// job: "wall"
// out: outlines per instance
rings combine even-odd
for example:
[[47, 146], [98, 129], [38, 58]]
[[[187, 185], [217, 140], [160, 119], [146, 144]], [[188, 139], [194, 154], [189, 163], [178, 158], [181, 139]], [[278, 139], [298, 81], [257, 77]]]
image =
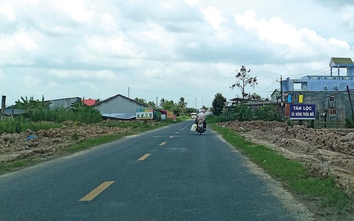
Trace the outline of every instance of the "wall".
[[[347, 118], [350, 118], [352, 115], [352, 108], [348, 93], [347, 91], [336, 91], [338, 92], [330, 91], [295, 91], [291, 92], [287, 92], [292, 96], [292, 103], [299, 103], [298, 100], [300, 94], [303, 94], [303, 104], [316, 104], [316, 120], [323, 120], [320, 116], [321, 113], [327, 113], [327, 121], [343, 121]], [[350, 92], [350, 96], [353, 104], [354, 102], [354, 92]], [[332, 108], [334, 108], [336, 113], [332, 115], [329, 110]], [[331, 101], [331, 97], [334, 97], [334, 101]], [[287, 97], [283, 99], [287, 102]]]
[[79, 97], [76, 97], [72, 98], [66, 98], [53, 100], [49, 100], [46, 102], [51, 102], [51, 104], [49, 106], [50, 109], [53, 110], [61, 108], [69, 108], [71, 105], [72, 104], [76, 102], [81, 101], [81, 98]]
[[135, 115], [137, 107], [138, 108], [145, 107], [143, 106], [138, 104], [134, 101], [121, 96], [117, 96], [106, 100], [94, 106], [94, 108], [98, 109], [99, 110], [101, 114], [105, 114], [122, 113], [131, 113]]

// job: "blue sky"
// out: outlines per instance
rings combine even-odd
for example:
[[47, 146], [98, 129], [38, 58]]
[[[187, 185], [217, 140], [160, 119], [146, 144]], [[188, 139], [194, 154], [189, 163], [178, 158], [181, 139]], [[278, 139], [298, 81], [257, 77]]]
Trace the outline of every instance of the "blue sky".
[[163, 98], [177, 102], [183, 96], [190, 107], [210, 106], [217, 92], [229, 99], [240, 96], [240, 90], [236, 88], [232, 90], [228, 87], [236, 82], [235, 73], [242, 65], [251, 70], [250, 75], [257, 76], [259, 84], [254, 88], [247, 88], [246, 92], [255, 93], [268, 98], [273, 90], [279, 87], [280, 76], [296, 78], [309, 74], [328, 75], [330, 57], [353, 57], [354, 1], [306, 0], [291, 1], [271, 0], [264, 1], [250, 0], [246, 1], [184, 0], [161, 1], [123, 0], [94, 1], [90, 0], [42, 0], [12, 1], [0, 0], [0, 89], [0, 93], [7, 96], [7, 104], [11, 105], [22, 96], [50, 99], [69, 97], [83, 97], [103, 100], [117, 94], [156, 102]]

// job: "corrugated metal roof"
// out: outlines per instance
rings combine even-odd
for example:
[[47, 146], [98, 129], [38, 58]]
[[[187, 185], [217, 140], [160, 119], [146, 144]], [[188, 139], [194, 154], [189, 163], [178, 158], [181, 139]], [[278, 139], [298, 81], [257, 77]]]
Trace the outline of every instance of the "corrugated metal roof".
[[102, 101], [95, 104], [94, 106], [97, 106], [103, 103], [106, 103], [113, 99], [117, 97], [121, 97], [125, 99], [130, 101], [131, 102], [135, 103], [142, 106], [147, 106], [144, 104], [140, 104], [142, 103], [137, 102], [134, 100], [120, 94], [117, 94], [117, 95], [110, 97]]
[[15, 116], [24, 114], [26, 111], [21, 109], [15, 109], [9, 108], [5, 108], [5, 110], [3, 111], [5, 111], [4, 115], [7, 116]]
[[332, 57], [330, 63], [330, 65], [353, 65], [353, 62], [351, 58], [344, 58]]
[[137, 118], [136, 117], [136, 115], [135, 114], [127, 113], [114, 113], [112, 114], [102, 114], [102, 117], [108, 118], [121, 119], [128, 120]]

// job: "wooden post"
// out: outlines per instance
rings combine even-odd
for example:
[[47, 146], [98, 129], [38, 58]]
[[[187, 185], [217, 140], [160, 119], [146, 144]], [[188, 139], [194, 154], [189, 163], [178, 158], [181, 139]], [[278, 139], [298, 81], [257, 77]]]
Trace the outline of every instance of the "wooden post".
[[5, 111], [6, 97], [5, 95], [2, 96], [1, 109], [1, 121], [3, 117], [5, 115]]

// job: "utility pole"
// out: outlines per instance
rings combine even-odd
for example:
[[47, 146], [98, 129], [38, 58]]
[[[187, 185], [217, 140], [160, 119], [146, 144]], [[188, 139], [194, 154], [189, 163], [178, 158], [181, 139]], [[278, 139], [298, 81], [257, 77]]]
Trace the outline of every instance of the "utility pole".
[[349, 99], [352, 113], [353, 116], [354, 114], [353, 107], [351, 98], [350, 93], [349, 86], [348, 85], [346, 86], [347, 90]]
[[280, 85], [281, 83], [280, 87], [281, 101], [282, 105], [283, 103], [283, 91], [282, 86], [283, 88], [282, 83], [282, 74], [280, 77]]
[[283, 116], [284, 114], [284, 106], [283, 97], [284, 99], [283, 92], [282, 78], [282, 74], [280, 77], [280, 88], [281, 102], [281, 109]]
[[130, 87], [128, 87], [128, 98], [130, 98]]

